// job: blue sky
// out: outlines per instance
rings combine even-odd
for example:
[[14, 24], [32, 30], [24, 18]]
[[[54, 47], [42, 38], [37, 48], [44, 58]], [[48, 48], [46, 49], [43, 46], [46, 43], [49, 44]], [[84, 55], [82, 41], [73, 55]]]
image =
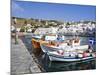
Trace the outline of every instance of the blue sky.
[[87, 20], [95, 20], [96, 18], [96, 6], [84, 5], [79, 5], [67, 4], [63, 4], [49, 3], [33, 2], [17, 1], [13, 0], [12, 3], [12, 9], [11, 13], [12, 11], [12, 16], [16, 17], [27, 18], [42, 19], [47, 19], [51, 20], [49, 19], [55, 20], [68, 21], [72, 21]]

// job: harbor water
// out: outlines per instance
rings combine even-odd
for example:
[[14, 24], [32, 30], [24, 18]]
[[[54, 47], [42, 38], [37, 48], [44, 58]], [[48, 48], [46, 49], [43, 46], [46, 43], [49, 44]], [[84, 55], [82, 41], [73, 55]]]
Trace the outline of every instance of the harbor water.
[[[86, 70], [95, 69], [96, 67], [96, 60], [89, 60], [77, 62], [69, 62], [71, 63], [63, 62], [51, 62], [48, 57], [48, 55], [44, 54], [42, 55], [41, 56], [37, 58], [39, 62], [39, 63], [43, 68], [46, 72], [54, 72], [63, 71], [67, 71], [82, 70]], [[31, 54], [33, 53], [32, 48], [31, 42], [32, 36], [30, 35], [24, 35], [26, 36], [22, 37], [22, 40], [26, 46], [29, 51], [30, 55]], [[95, 37], [79, 37], [81, 41], [79, 42], [83, 45], [90, 44], [89, 42], [89, 38], [90, 40], [91, 38], [95, 39]], [[72, 38], [74, 36], [65, 36], [66, 39]], [[96, 44], [93, 44], [92, 46], [94, 49], [95, 51], [96, 49]]]

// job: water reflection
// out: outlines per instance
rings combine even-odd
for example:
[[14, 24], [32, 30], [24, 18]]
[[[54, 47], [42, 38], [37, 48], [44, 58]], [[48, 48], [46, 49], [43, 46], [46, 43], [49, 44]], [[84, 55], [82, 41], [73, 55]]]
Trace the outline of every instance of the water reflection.
[[95, 59], [93, 59], [91, 60], [78, 62], [52, 62], [48, 60], [45, 60], [45, 62], [41, 62], [45, 64], [43, 65], [45, 69], [47, 72], [51, 72], [64, 71], [69, 71], [78, 70], [82, 70], [95, 69]]

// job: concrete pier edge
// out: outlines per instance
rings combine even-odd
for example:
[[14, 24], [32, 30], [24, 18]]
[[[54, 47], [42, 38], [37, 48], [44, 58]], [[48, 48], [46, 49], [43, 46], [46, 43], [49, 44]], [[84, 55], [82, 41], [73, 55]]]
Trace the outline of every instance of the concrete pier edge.
[[11, 75], [14, 75], [12, 74], [17, 75], [22, 74], [35, 73], [40, 73], [41, 71], [41, 70], [35, 60], [34, 61], [31, 55], [30, 55], [26, 47], [20, 38], [18, 40], [18, 44], [16, 44], [14, 43], [14, 39], [11, 39]]

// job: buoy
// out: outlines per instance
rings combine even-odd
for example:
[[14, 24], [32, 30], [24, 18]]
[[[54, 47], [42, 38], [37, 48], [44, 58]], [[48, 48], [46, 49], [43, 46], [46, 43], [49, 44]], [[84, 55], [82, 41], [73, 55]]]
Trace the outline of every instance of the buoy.
[[87, 53], [85, 51], [83, 54], [83, 57], [87, 57]]
[[60, 50], [56, 52], [59, 54], [62, 55], [64, 54], [64, 51]]

